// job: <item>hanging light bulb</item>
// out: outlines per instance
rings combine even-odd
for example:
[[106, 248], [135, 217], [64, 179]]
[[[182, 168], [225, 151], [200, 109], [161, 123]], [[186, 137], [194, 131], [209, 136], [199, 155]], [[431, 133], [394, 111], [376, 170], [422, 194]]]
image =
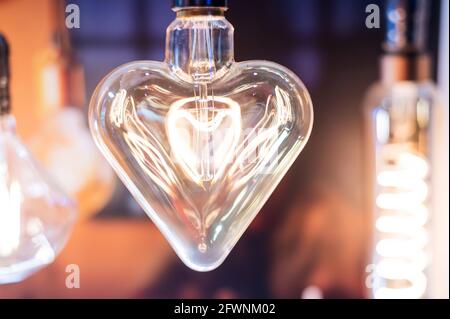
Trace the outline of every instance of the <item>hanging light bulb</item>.
[[372, 87], [367, 96], [367, 116], [370, 139], [368, 145], [370, 168], [370, 210], [374, 212], [374, 244], [373, 255], [374, 273], [370, 275], [374, 279], [371, 289], [373, 298], [423, 298], [429, 296], [428, 271], [431, 262], [430, 245], [432, 234], [429, 229], [433, 213], [432, 168], [430, 164], [434, 151], [432, 147], [432, 137], [438, 132], [435, 125], [440, 109], [435, 85], [431, 82], [430, 71], [430, 59], [426, 52], [428, 0], [389, 0], [386, 11], [388, 25], [382, 60], [382, 80]]
[[67, 239], [76, 215], [74, 204], [54, 186], [41, 171], [24, 145], [20, 141], [15, 132], [15, 119], [10, 113], [9, 85], [8, 47], [5, 38], [0, 33], [0, 284], [20, 281], [37, 270], [53, 261], [57, 253], [61, 250]]
[[35, 130], [27, 143], [30, 149], [44, 168], [65, 192], [76, 201], [80, 217], [85, 218], [97, 213], [109, 202], [116, 185], [116, 177], [110, 166], [104, 160], [93, 141], [86, 123], [86, 114], [82, 111], [85, 103], [84, 84], [84, 70], [74, 56], [70, 43], [70, 37], [64, 21], [64, 15], [65, 1], [55, 0], [54, 3], [56, 27], [53, 36], [51, 49], [45, 52], [43, 67], [39, 71], [40, 76], [39, 80], [42, 97], [42, 112], [44, 119]]
[[312, 129], [313, 111], [309, 94], [301, 82], [292, 72], [277, 64], [265, 61], [250, 61], [235, 63], [233, 55], [233, 28], [224, 16], [226, 0], [198, 1], [175, 1], [176, 18], [167, 29], [166, 58], [164, 62], [144, 61], [129, 63], [119, 67], [106, 76], [98, 86], [91, 100], [89, 118], [92, 133], [100, 149], [139, 203], [165, 236], [184, 263], [196, 271], [212, 270], [221, 264], [304, 147]]

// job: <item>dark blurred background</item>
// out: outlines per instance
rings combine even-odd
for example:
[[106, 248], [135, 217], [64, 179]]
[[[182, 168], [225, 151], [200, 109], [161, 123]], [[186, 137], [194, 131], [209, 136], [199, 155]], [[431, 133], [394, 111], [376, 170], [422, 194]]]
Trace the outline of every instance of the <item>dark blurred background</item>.
[[[135, 289], [129, 297], [241, 297], [245, 298], [262, 297], [310, 298], [315, 297], [364, 297], [364, 270], [367, 260], [370, 216], [364, 211], [363, 194], [363, 128], [361, 103], [366, 90], [378, 77], [378, 62], [384, 31], [383, 0], [230, 0], [226, 16], [235, 28], [235, 61], [258, 59], [271, 60], [286, 66], [300, 77], [310, 92], [314, 106], [314, 126], [309, 142], [285, 178], [221, 267], [209, 273], [198, 273], [189, 269], [168, 249], [168, 262], [158, 271], [156, 279]], [[165, 29], [174, 18], [170, 0], [73, 0], [68, 2], [78, 4], [81, 12], [81, 29], [71, 29], [72, 48], [84, 68], [87, 97], [91, 95], [98, 82], [111, 70], [121, 64], [134, 60], [164, 60]], [[123, 187], [119, 185], [110, 203], [98, 214], [99, 219], [118, 218], [147, 219]], [[439, 33], [439, 1], [430, 0], [432, 4], [429, 49], [436, 58]], [[372, 3], [380, 5], [382, 18], [381, 29], [369, 29], [365, 27], [366, 6]], [[160, 246], [141, 246], [142, 254], [154, 255]], [[123, 272], [128, 272], [127, 261], [123, 260]]]

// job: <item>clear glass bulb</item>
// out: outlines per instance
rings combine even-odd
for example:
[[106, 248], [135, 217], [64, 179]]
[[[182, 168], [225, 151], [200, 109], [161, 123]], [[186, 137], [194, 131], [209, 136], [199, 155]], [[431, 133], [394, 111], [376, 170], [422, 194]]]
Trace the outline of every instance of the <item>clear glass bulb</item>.
[[436, 87], [432, 80], [432, 59], [427, 53], [429, 1], [399, 1], [393, 0], [386, 3], [386, 39], [383, 45], [384, 52], [380, 60], [381, 77], [379, 82], [372, 86], [366, 97], [366, 116], [368, 132], [368, 182], [368, 210], [374, 213], [373, 261], [369, 287], [374, 298], [430, 298], [430, 278], [435, 277], [431, 272], [432, 255], [438, 257], [434, 250], [436, 238], [432, 230], [438, 201], [436, 178], [438, 172], [436, 164], [441, 163], [442, 134], [443, 114]]
[[167, 29], [166, 58], [164, 62], [144, 61], [132, 62], [119, 67], [106, 76], [98, 86], [91, 100], [89, 119], [92, 133], [100, 149], [139, 203], [165, 236], [184, 263], [194, 270], [207, 271], [219, 266], [269, 197], [307, 142], [312, 128], [313, 112], [310, 97], [302, 82], [289, 70], [275, 63], [264, 61], [250, 61], [235, 63], [233, 55], [233, 26], [224, 18], [224, 8], [176, 8], [177, 17]]
[[0, 284], [15, 282], [22, 280], [44, 266], [52, 262], [63, 247], [67, 239], [76, 216], [76, 210], [73, 202], [57, 189], [40, 169], [26, 148], [15, 134], [15, 120], [10, 114], [0, 115]]
[[116, 177], [110, 166], [106, 163], [96, 147], [93, 141], [85, 122], [85, 117], [81, 109], [74, 107], [61, 107], [49, 115], [28, 141], [30, 149], [46, 171], [71, 198], [75, 199], [80, 216], [87, 217], [101, 210], [111, 197], [115, 189], [116, 183]]

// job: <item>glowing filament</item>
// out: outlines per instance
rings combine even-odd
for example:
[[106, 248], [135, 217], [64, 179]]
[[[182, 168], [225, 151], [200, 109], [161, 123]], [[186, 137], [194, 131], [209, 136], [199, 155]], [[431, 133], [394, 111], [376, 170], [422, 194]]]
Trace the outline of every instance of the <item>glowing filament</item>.
[[379, 210], [379, 216], [376, 221], [376, 228], [379, 234], [379, 239], [376, 243], [376, 251], [379, 258], [375, 268], [378, 279], [383, 281], [382, 285], [374, 290], [374, 298], [421, 298], [426, 290], [426, 279], [424, 272], [428, 262], [428, 258], [425, 250], [428, 240], [427, 232], [425, 228], [428, 217], [428, 210], [425, 203], [427, 199], [429, 190], [426, 181], [429, 169], [427, 161], [421, 157], [414, 154], [402, 152], [389, 161], [396, 163], [383, 167], [377, 174], [377, 183], [380, 189], [376, 198], [376, 205]]
[[[167, 134], [174, 158], [186, 174], [196, 183], [207, 181], [213, 182], [222, 176], [227, 166], [233, 159], [241, 134], [241, 121], [240, 106], [230, 98], [209, 96], [206, 101], [214, 101], [216, 105], [220, 103], [223, 107], [208, 107], [205, 101], [199, 101], [196, 97], [181, 99], [171, 105], [167, 118]], [[197, 101], [200, 105], [200, 109], [186, 106]]]

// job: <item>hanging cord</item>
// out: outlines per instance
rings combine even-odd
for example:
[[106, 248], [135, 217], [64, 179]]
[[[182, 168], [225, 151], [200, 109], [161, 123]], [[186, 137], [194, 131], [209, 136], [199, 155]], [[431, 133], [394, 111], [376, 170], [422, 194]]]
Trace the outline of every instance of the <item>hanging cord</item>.
[[8, 44], [4, 35], [0, 33], [0, 116], [10, 113], [10, 106], [9, 85], [9, 49]]

